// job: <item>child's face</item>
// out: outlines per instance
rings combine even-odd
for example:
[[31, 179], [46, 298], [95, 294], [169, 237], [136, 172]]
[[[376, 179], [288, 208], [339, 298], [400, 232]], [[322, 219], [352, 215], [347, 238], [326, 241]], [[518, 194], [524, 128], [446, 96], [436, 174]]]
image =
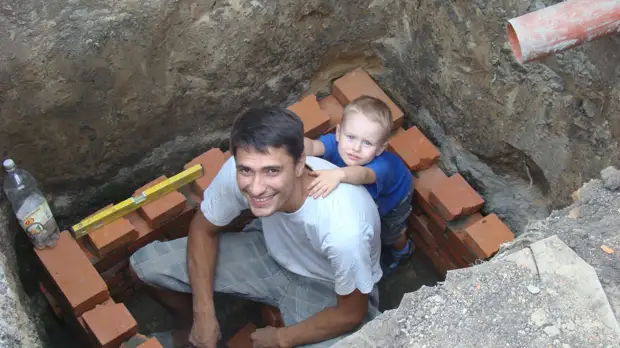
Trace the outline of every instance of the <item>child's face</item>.
[[359, 165], [362, 166], [368, 163], [384, 151], [387, 144], [382, 138], [384, 131], [380, 124], [369, 120], [360, 113], [354, 113], [347, 116], [345, 123], [336, 127], [336, 138], [338, 142], [338, 150], [339, 154], [347, 166]]

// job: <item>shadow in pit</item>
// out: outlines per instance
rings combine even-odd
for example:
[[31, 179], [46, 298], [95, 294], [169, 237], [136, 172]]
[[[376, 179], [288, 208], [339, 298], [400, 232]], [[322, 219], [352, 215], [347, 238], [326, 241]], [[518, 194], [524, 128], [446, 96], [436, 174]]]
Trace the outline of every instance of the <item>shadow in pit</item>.
[[[249, 322], [253, 323], [258, 327], [263, 327], [260, 312], [259, 304], [253, 301], [245, 300], [239, 298], [231, 295], [220, 293], [214, 293], [214, 301], [216, 309], [216, 314], [220, 327], [222, 337], [218, 344], [218, 348], [226, 348], [226, 342], [239, 330]], [[145, 292], [141, 291], [136, 293], [124, 302], [126, 306], [138, 323], [138, 332], [149, 337], [152, 333], [172, 330], [175, 326], [174, 317], [162, 306]]]
[[380, 307], [381, 312], [388, 310], [397, 308], [405, 294], [416, 291], [423, 286], [434, 286], [443, 279], [437, 274], [431, 261], [417, 249], [408, 261], [406, 261], [392, 273], [383, 277], [379, 283]]

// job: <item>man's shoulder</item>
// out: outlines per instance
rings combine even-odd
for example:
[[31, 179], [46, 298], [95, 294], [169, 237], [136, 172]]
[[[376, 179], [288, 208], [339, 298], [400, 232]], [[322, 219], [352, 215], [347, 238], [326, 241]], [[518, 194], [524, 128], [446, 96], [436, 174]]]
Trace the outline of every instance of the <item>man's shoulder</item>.
[[[224, 174], [224, 178], [227, 179], [226, 183], [230, 183], [234, 182], [236, 185], [236, 164], [234, 156], [232, 156], [227, 159], [224, 162], [220, 168], [219, 172]], [[205, 168], [206, 171], [209, 168]]]
[[322, 158], [317, 157], [313, 156], [307, 156], [306, 159], [306, 164], [313, 170], [326, 170], [339, 168], [336, 165]]
[[375, 217], [378, 219], [377, 207], [375, 202], [372, 197], [364, 186], [342, 183], [326, 197], [319, 198], [315, 200], [312, 196], [307, 198], [315, 201], [313, 205], [317, 212], [317, 218], [321, 221], [316, 221], [322, 223], [342, 225], [362, 223], [374, 224]]

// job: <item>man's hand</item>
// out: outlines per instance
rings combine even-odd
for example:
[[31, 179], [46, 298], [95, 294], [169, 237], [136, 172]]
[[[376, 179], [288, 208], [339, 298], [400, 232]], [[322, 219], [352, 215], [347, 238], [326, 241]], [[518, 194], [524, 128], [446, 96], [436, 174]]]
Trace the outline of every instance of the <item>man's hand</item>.
[[257, 330], [250, 336], [253, 344], [253, 348], [289, 348], [281, 343], [277, 328], [271, 326], [267, 326], [267, 327]]
[[309, 195], [316, 199], [320, 197], [325, 197], [329, 195], [341, 182], [344, 178], [345, 174], [341, 169], [335, 169], [331, 170], [319, 170], [310, 172], [309, 175], [316, 177], [310, 184], [308, 188]]
[[189, 338], [189, 342], [196, 348], [217, 348], [217, 343], [221, 337], [219, 324], [215, 316], [209, 317], [204, 317], [196, 316], [193, 323]]

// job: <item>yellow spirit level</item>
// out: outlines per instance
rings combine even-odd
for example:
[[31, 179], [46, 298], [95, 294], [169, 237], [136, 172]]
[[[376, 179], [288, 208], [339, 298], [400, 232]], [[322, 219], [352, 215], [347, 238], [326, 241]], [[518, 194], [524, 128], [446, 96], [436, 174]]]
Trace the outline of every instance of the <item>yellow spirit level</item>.
[[175, 175], [152, 186], [143, 191], [139, 194], [131, 197], [113, 206], [102, 210], [87, 217], [78, 223], [72, 226], [70, 230], [76, 240], [86, 235], [91, 231], [118, 219], [136, 210], [142, 206], [155, 200], [186, 185], [203, 176], [203, 168], [199, 163]]

